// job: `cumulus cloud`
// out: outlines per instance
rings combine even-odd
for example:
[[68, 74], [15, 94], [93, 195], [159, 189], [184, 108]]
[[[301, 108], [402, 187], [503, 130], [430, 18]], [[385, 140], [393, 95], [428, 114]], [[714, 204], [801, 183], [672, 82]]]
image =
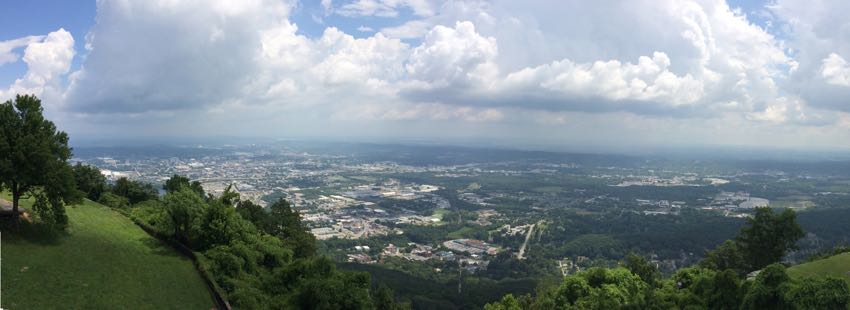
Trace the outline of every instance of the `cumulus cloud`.
[[[454, 53], [449, 49], [419, 66], [435, 71], [451, 63], [452, 55], [470, 55], [471, 64], [437, 72], [443, 79], [410, 77], [427, 83], [410, 83], [401, 93], [410, 100], [436, 100], [448, 104], [517, 107], [555, 111], [587, 111], [592, 112], [627, 111], [640, 114], [668, 116], [717, 117], [730, 113], [742, 115], [753, 112], [763, 112], [769, 104], [786, 95], [777, 85], [777, 81], [785, 78], [797, 65], [771, 33], [748, 21], [745, 15], [731, 8], [724, 1], [635, 1], [602, 7], [590, 2], [551, 2], [531, 5], [502, 2], [491, 4], [472, 1], [447, 4], [439, 14], [419, 22], [425, 24], [439, 24], [422, 36], [423, 43], [413, 51], [425, 51], [438, 35], [459, 37], [458, 41], [447, 45], [456, 46]], [[447, 31], [448, 27], [439, 25], [447, 15], [451, 19], [465, 15], [471, 20], [464, 22], [463, 37]], [[484, 37], [492, 49], [472, 48], [474, 42], [482, 42]], [[599, 23], [595, 21], [603, 15], [617, 23]], [[594, 32], [582, 26], [594, 24]], [[412, 56], [409, 68], [416, 64], [416, 58]], [[526, 14], [516, 15], [517, 11], [532, 11]]]
[[407, 54], [408, 46], [398, 40], [390, 39], [380, 34], [364, 39], [357, 39], [334, 28], [328, 28], [316, 43], [315, 51], [331, 51], [319, 56], [320, 60], [311, 69], [313, 74], [325, 84], [356, 83], [372, 79], [384, 81], [389, 80], [398, 80], [403, 72], [402, 64]]
[[4, 41], [0, 41], [0, 67], [4, 64], [18, 61], [20, 55], [12, 51], [19, 48], [39, 41], [43, 39], [43, 36], [29, 36], [21, 38]]
[[[296, 2], [268, 0], [224, 1], [105, 1], [99, 1], [97, 23], [86, 36], [87, 54], [80, 70], [70, 73], [62, 107], [75, 114], [142, 118], [146, 116], [166, 118], [188, 111], [204, 114], [198, 118], [256, 119], [258, 111], [267, 119], [293, 114], [328, 120], [369, 120], [395, 122], [421, 120], [482, 124], [503, 123], [571, 126], [575, 123], [572, 114], [681, 120], [684, 124], [712, 118], [733, 126], [826, 126], [847, 118], [829, 111], [850, 111], [850, 66], [841, 55], [850, 55], [850, 46], [829, 27], [844, 27], [839, 4], [828, 4], [829, 11], [807, 10], [801, 1], [779, 0], [760, 13], [777, 25], [767, 30], [751, 22], [745, 14], [721, 0], [641, 0], [603, 4], [589, 1], [450, 1], [446, 2], [387, 0], [322, 1], [324, 30], [303, 32], [291, 19]], [[18, 60], [17, 50], [27, 45], [23, 58], [31, 69], [15, 89], [57, 88], [57, 81], [68, 72], [73, 54], [73, 38], [63, 41], [54, 33], [44, 37], [32, 37], [0, 42], [0, 64]], [[402, 17], [377, 31], [361, 25], [357, 38], [334, 26], [334, 14], [356, 17], [369, 16]], [[30, 52], [29, 47], [48, 42], [65, 42], [54, 46], [56, 52]], [[770, 31], [786, 31], [779, 39]]]
[[850, 87], [845, 86], [848, 72], [845, 55], [850, 55], [850, 42], [847, 38], [847, 29], [850, 29], [850, 22], [844, 12], [850, 11], [850, 1], [822, 1], [814, 2], [797, 0], [778, 0], [768, 6], [769, 11], [784, 30], [783, 35], [788, 38], [783, 42], [793, 53], [798, 66], [785, 83], [779, 86], [788, 91], [798, 95], [810, 106], [820, 108], [850, 112]]
[[775, 124], [791, 124], [809, 126], [823, 126], [835, 123], [838, 119], [834, 113], [828, 114], [818, 109], [808, 107], [799, 99], [780, 97], [769, 103], [762, 109], [748, 113], [745, 118], [752, 121], [765, 122]]
[[454, 28], [439, 26], [434, 27], [426, 36], [423, 43], [413, 50], [406, 68], [410, 77], [417, 80], [444, 85], [455, 84], [462, 84], [466, 81], [470, 80], [490, 78], [488, 71], [496, 69], [491, 62], [499, 52], [495, 38], [489, 37], [483, 37], [476, 32], [473, 23], [466, 21], [456, 23]]
[[826, 81], [829, 84], [843, 86], [850, 86], [850, 64], [840, 56], [834, 53], [830, 53], [828, 57], [823, 59], [822, 63], [823, 63], [820, 71], [821, 75]]
[[[719, 0], [698, 2], [670, 1], [647, 3], [623, 3], [603, 9], [591, 3], [556, 2], [523, 6], [508, 2], [447, 2], [438, 8], [426, 1], [363, 0], [339, 4], [328, 2], [322, 4], [340, 14], [380, 15], [406, 7], [425, 17], [394, 28], [385, 28], [369, 37], [359, 39], [331, 26], [315, 39], [299, 33], [298, 26], [289, 21], [291, 4], [253, 0], [235, 4], [222, 0], [200, 10], [190, 2], [105, 2], [100, 5], [99, 22], [89, 35], [92, 49], [81, 71], [74, 73], [67, 99], [79, 112], [120, 113], [183, 109], [226, 104], [319, 105], [357, 105], [369, 102], [454, 105], [461, 107], [496, 107], [538, 109], [553, 111], [627, 111], [640, 114], [661, 115], [717, 116], [726, 113], [766, 113], [770, 104], [785, 96], [775, 82], [797, 66], [774, 37]], [[619, 23], [604, 23], [597, 32], [589, 32], [579, 26], [599, 14], [608, 14]], [[419, 36], [422, 40], [413, 47], [399, 39]], [[130, 18], [139, 15], [155, 16], [144, 22]], [[805, 102], [792, 111], [804, 112]], [[521, 33], [530, 39], [523, 41], [516, 35]]]
[[380, 32], [389, 37], [403, 39], [407, 39], [418, 38], [424, 36], [434, 25], [428, 22], [420, 20], [412, 20], [405, 23], [401, 25], [393, 27], [389, 27], [383, 28]]
[[620, 62], [616, 60], [598, 61], [591, 64], [576, 64], [569, 60], [556, 61], [552, 63], [522, 70], [509, 74], [502, 85], [508, 89], [519, 89], [528, 91], [545, 90], [565, 96], [594, 97], [614, 101], [627, 100], [654, 101], [675, 106], [696, 103], [703, 95], [703, 84], [689, 74], [678, 76], [669, 71], [670, 60], [666, 54], [656, 51], [652, 57], [641, 56], [636, 64]]
[[38, 96], [46, 96], [54, 99], [61, 94], [59, 81], [70, 69], [73, 58], [75, 54], [73, 36], [63, 28], [43, 36], [35, 36], [4, 42], [13, 47], [26, 46], [22, 59], [27, 64], [27, 70], [23, 77], [16, 79], [12, 85], [5, 90], [0, 89], [0, 100], [6, 100], [17, 94], [34, 94]]
[[255, 0], [223, 1], [102, 1], [98, 3], [98, 20], [88, 37], [91, 49], [81, 70], [73, 74], [66, 99], [75, 111], [90, 113], [135, 112], [190, 108], [213, 105], [243, 96], [242, 88], [260, 68], [258, 51], [263, 50], [263, 29], [290, 26], [286, 20], [292, 5], [283, 2]]

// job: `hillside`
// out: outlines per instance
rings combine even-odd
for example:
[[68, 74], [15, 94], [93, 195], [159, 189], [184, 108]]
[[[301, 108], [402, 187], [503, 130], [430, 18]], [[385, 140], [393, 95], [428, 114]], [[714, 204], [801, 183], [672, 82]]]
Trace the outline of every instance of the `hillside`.
[[794, 278], [810, 277], [815, 276], [827, 276], [827, 275], [843, 279], [850, 285], [850, 252], [840, 254], [827, 258], [806, 263], [790, 267], [787, 271], [790, 276]]
[[[17, 234], [3, 226], [2, 255], [2, 300], [4, 308], [17, 309], [49, 309], [53, 308], [78, 309], [132, 308], [137, 309], [211, 309], [214, 304], [211, 296], [190, 260], [183, 257], [164, 244], [151, 237], [125, 217], [101, 205], [87, 200], [84, 204], [66, 208], [70, 223], [67, 234], [55, 238], [40, 236], [23, 227]], [[22, 206], [29, 208], [30, 202], [22, 201]], [[9, 200], [8, 193], [3, 193], [0, 197]]]

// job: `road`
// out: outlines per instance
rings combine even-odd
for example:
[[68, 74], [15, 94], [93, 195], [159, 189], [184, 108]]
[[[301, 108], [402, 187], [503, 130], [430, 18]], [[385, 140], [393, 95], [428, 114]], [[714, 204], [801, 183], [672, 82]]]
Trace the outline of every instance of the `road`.
[[534, 229], [537, 224], [537, 223], [531, 225], [529, 229], [524, 242], [520, 249], [518, 254], [517, 257], [519, 260], [523, 260], [526, 249], [530, 239], [533, 233]]

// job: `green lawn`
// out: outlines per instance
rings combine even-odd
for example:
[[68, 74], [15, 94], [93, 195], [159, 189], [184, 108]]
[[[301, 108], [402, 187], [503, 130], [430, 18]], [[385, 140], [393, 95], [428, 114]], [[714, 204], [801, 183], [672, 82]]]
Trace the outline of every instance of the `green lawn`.
[[[40, 237], [33, 233], [25, 233], [29, 229], [20, 229], [16, 232], [10, 231], [7, 222], [3, 224], [2, 257], [2, 306], [6, 309], [209, 309], [215, 307], [212, 298], [191, 261], [147, 234], [122, 215], [96, 203], [87, 200], [83, 205], [66, 208], [71, 223], [67, 234], [59, 237]], [[10, 201], [7, 193], [2, 193], [0, 197]], [[28, 207], [31, 202], [22, 202], [23, 206]]]
[[834, 277], [844, 279], [850, 286], [850, 253], [843, 253], [828, 258], [815, 261], [790, 267], [788, 270], [788, 274], [794, 278], [811, 277], [824, 276], [829, 275]]

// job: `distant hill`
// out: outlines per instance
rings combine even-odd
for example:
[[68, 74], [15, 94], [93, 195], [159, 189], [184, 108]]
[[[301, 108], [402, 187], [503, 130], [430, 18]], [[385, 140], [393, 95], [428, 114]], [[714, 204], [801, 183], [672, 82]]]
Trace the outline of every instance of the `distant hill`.
[[790, 276], [794, 278], [829, 276], [844, 279], [850, 286], [850, 252], [848, 252], [822, 259], [790, 267], [787, 271]]
[[[2, 240], [2, 307], [11, 309], [209, 309], [214, 307], [213, 299], [191, 261], [147, 234], [128, 219], [111, 209], [88, 200], [81, 205], [66, 208], [70, 224], [67, 234], [56, 237], [39, 235], [25, 224], [16, 232], [9, 229], [9, 222], [4, 222]], [[31, 201], [22, 201], [22, 206], [30, 210]], [[0, 197], [9, 200], [8, 193], [1, 193]]]

